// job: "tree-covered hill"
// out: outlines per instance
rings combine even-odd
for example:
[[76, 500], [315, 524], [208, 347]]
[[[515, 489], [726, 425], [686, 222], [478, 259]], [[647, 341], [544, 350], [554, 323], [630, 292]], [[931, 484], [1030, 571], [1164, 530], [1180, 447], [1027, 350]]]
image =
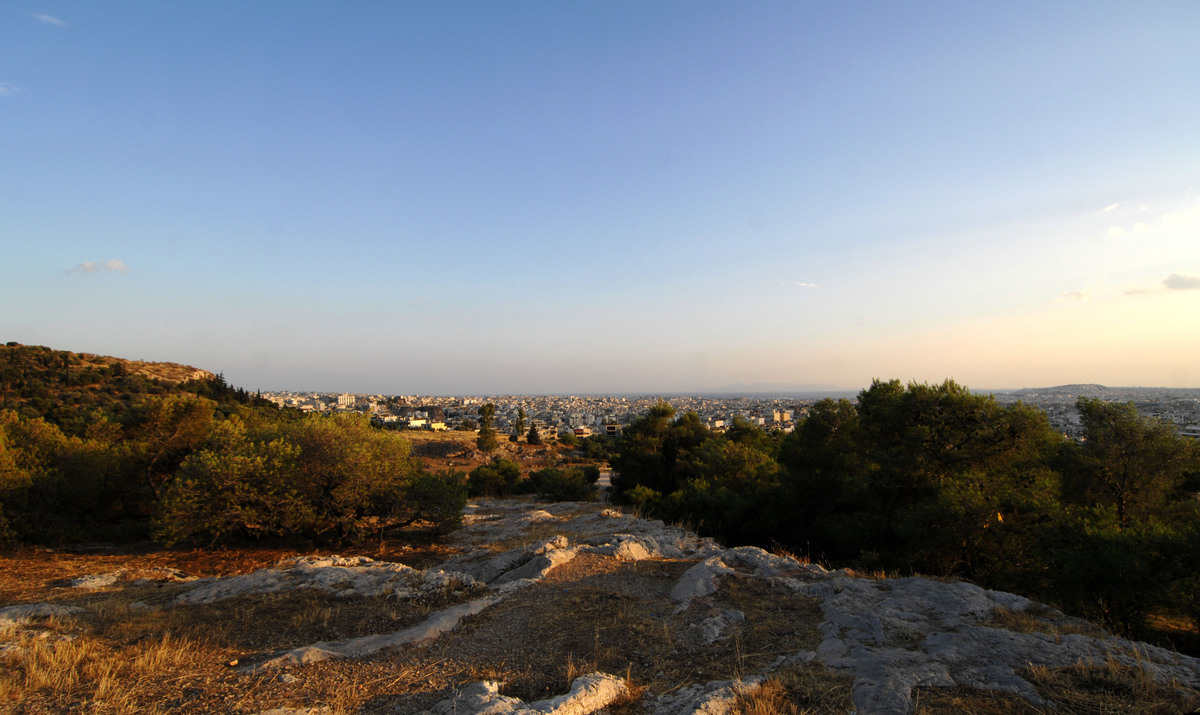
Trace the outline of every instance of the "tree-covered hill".
[[228, 385], [222, 375], [176, 363], [148, 362], [26, 345], [10, 342], [0, 347], [0, 410], [12, 410], [27, 418], [41, 417], [70, 434], [83, 434], [93, 412], [117, 414], [132, 407], [140, 398], [149, 395], [190, 394], [206, 397], [224, 404], [237, 403], [270, 406], [270, 402], [259, 400], [246, 390]]
[[442, 528], [458, 522], [466, 491], [465, 476], [428, 474], [404, 438], [372, 428], [362, 416], [303, 416], [228, 384], [221, 375], [181, 365], [130, 361], [10, 343], [0, 349], [0, 543], [138, 539], [152, 536], [166, 543], [291, 536], [330, 541], [352, 540], [426, 519]]

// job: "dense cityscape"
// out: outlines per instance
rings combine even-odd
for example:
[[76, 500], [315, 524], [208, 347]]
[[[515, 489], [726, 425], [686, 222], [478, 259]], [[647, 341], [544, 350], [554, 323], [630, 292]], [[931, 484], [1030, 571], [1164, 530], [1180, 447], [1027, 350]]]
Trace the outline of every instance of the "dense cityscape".
[[[481, 405], [491, 403], [496, 406], [494, 427], [502, 434], [511, 431], [523, 409], [527, 421], [544, 429], [549, 436], [571, 432], [577, 436], [614, 435], [661, 400], [669, 402], [678, 412], [695, 412], [707, 427], [720, 432], [739, 416], [767, 430], [790, 431], [824, 395], [733, 396], [715, 395], [568, 396], [531, 396], [509, 395], [477, 396], [438, 396], [295, 392], [270, 392], [262, 395], [280, 405], [313, 412], [357, 412], [370, 414], [377, 423], [399, 429], [470, 430], [476, 427]], [[1081, 424], [1075, 402], [1080, 397], [1093, 397], [1114, 402], [1133, 403], [1142, 415], [1172, 422], [1181, 436], [1200, 438], [1200, 389], [1182, 388], [1105, 387], [1099, 385], [1081, 384], [1042, 388], [1033, 388], [991, 393], [1001, 405], [1021, 401], [1045, 411], [1053, 428], [1071, 437], [1080, 437]], [[853, 399], [855, 394], [847, 392], [827, 395]]]

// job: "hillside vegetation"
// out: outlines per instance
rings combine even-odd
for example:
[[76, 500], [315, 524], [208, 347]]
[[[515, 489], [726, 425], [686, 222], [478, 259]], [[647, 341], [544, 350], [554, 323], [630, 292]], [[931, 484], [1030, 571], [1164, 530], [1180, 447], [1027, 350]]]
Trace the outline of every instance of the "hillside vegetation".
[[10, 344], [0, 349], [0, 541], [48, 543], [78, 540], [129, 540], [152, 536], [167, 544], [188, 541], [208, 544], [234, 537], [298, 536], [321, 541], [345, 542], [423, 521], [443, 530], [457, 524], [466, 495], [465, 478], [449, 473], [429, 474], [401, 437], [372, 428], [364, 416], [321, 418], [282, 410], [243, 389], [228, 385], [223, 377], [185, 366], [141, 363]]
[[1132, 406], [1079, 398], [1086, 439], [1078, 444], [1052, 431], [1043, 412], [1019, 403], [1006, 408], [951, 381], [938, 385], [877, 381], [856, 400], [824, 400], [791, 435], [769, 434], [739, 420], [724, 434], [709, 432], [694, 413], [679, 415], [665, 402], [626, 429], [613, 458], [615, 498], [660, 518], [687, 523], [728, 543], [780, 547], [822, 562], [890, 573], [918, 573], [967, 579], [986, 586], [1034, 596], [1127, 634], [1158, 638], [1195, 651], [1200, 602], [1200, 453], [1195, 442], [1177, 437], [1173, 425], [1141, 418]]

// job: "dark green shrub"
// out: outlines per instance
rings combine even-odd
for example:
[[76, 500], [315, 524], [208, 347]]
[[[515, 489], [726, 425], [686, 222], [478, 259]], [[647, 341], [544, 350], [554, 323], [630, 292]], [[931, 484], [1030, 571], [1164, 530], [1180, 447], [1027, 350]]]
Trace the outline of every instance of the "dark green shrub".
[[517, 493], [521, 475], [520, 466], [513, 461], [499, 457], [494, 457], [490, 463], [478, 467], [469, 473], [469, 487], [471, 496], [504, 496]]
[[581, 470], [577, 468], [564, 469], [548, 468], [531, 473], [530, 479], [534, 489], [540, 498], [552, 501], [595, 501], [597, 490], [593, 485], [589, 484]]

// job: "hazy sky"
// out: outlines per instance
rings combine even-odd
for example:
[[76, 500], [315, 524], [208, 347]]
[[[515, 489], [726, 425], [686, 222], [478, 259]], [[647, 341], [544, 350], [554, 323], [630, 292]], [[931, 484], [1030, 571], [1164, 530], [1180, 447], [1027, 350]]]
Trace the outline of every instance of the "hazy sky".
[[0, 8], [0, 341], [197, 365], [246, 388], [404, 393], [675, 392], [759, 383], [864, 387], [873, 377], [960, 382], [976, 389], [1096, 382], [1112, 385], [1200, 387], [1200, 2], [358, 2], [9, 2]]

